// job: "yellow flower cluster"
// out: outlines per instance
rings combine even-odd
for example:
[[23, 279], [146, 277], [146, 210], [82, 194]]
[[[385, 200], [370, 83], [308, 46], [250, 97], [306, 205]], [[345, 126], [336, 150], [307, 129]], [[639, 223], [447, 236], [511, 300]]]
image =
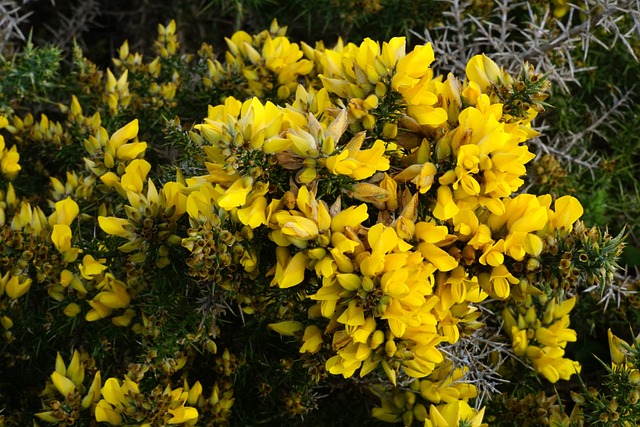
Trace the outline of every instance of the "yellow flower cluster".
[[[364, 376], [380, 367], [394, 385], [398, 375], [425, 378], [446, 361], [437, 346], [442, 342], [455, 343], [460, 337], [459, 323], [476, 321], [475, 305], [488, 297], [508, 299], [515, 285], [521, 298], [531, 292], [507, 265], [541, 257], [546, 236], [570, 228], [583, 212], [575, 197], [564, 196], [553, 203], [551, 196], [511, 195], [522, 186], [526, 163], [534, 157], [522, 143], [536, 134], [528, 124], [537, 112], [531, 108], [524, 120], [503, 115], [502, 105], [487, 94], [506, 74], [485, 56], [473, 57], [468, 66], [468, 79], [463, 84], [451, 76], [444, 82], [434, 78], [428, 64], [434, 59], [431, 45], [419, 46], [407, 55], [403, 38], [379, 45], [372, 41], [312, 51], [323, 87], [318, 90], [298, 88], [293, 104], [282, 107], [254, 98], [242, 102], [229, 96], [223, 105], [212, 107], [192, 138], [205, 151], [207, 172], [188, 197], [200, 199], [198, 218], [212, 215], [216, 205], [228, 212], [233, 220], [253, 230], [269, 229], [268, 237], [275, 245], [275, 263], [269, 270], [271, 285], [284, 289], [298, 286], [313, 304], [307, 310], [313, 324], [289, 319], [269, 325], [277, 332], [302, 337], [301, 353], [316, 353], [328, 348], [333, 354], [324, 365], [331, 374]], [[548, 372], [567, 341], [563, 330], [553, 353], [530, 358], [552, 382], [558, 379]], [[368, 134], [379, 121], [393, 125], [372, 138]], [[288, 171], [293, 175], [289, 184], [272, 178]], [[557, 367], [566, 379], [565, 367]]]
[[164, 403], [165, 408], [159, 407], [153, 408], [153, 412], [148, 416], [143, 415], [145, 411], [140, 409], [145, 408], [138, 384], [126, 377], [122, 383], [116, 378], [108, 378], [101, 389], [102, 399], [98, 401], [95, 410], [95, 419], [99, 422], [105, 422], [111, 425], [121, 425], [127, 415], [136, 415], [138, 423], [141, 427], [151, 426], [159, 424], [166, 425], [184, 424], [189, 425], [195, 425], [198, 418], [198, 410], [191, 406], [184, 406], [195, 404], [200, 396], [202, 389], [198, 382], [188, 392], [182, 388], [171, 389], [168, 385], [159, 397], [153, 396], [152, 400], [156, 405], [160, 402]]
[[560, 302], [554, 299], [547, 301], [543, 316], [537, 315], [532, 295], [527, 295], [527, 301], [518, 307], [517, 320], [512, 309], [507, 308], [503, 311], [504, 327], [511, 338], [514, 352], [517, 356], [529, 358], [534, 369], [540, 373], [553, 384], [560, 379], [568, 380], [570, 376], [580, 372], [580, 364], [563, 357], [567, 342], [573, 342], [577, 340], [576, 332], [568, 328], [569, 324], [569, 313], [573, 308], [576, 302], [576, 296]]
[[[372, 412], [373, 416], [387, 422], [395, 422], [402, 421], [406, 425], [411, 425], [416, 420], [426, 426], [451, 426], [459, 425], [462, 420], [474, 423], [478, 427], [482, 421], [484, 409], [478, 411], [474, 410], [468, 405], [467, 401], [477, 396], [475, 385], [464, 383], [466, 369], [458, 368], [454, 369], [450, 361], [445, 361], [430, 375], [424, 379], [416, 380], [410, 382], [407, 390], [395, 389], [390, 393], [383, 388], [374, 387], [372, 391], [381, 398], [381, 407], [374, 408]], [[425, 405], [425, 401], [429, 407], [429, 411]]]
[[[0, 170], [1, 174], [10, 179], [16, 176], [21, 168], [18, 162], [19, 162], [20, 156], [15, 145], [8, 149], [6, 148], [4, 136], [0, 135]], [[6, 117], [0, 115], [0, 130], [8, 126], [9, 123]]]
[[101, 388], [101, 376], [100, 371], [95, 372], [89, 386], [86, 386], [85, 373], [88, 367], [93, 369], [93, 362], [87, 354], [74, 351], [71, 361], [66, 365], [61, 355], [57, 354], [54, 370], [42, 394], [45, 411], [37, 413], [36, 418], [51, 423], [64, 423], [64, 425], [73, 425], [79, 417], [81, 410], [87, 409], [100, 400]]
[[302, 59], [303, 53], [298, 44], [290, 42], [285, 35], [287, 27], [278, 27], [277, 21], [274, 20], [269, 31], [265, 31], [253, 36], [243, 31], [238, 31], [230, 38], [225, 38], [228, 48], [225, 58], [225, 66], [216, 61], [208, 61], [209, 74], [207, 84], [215, 84], [221, 80], [232, 80], [235, 75], [241, 75], [246, 81], [246, 91], [250, 94], [261, 98], [266, 97], [270, 99], [287, 99], [297, 88], [299, 78], [305, 76], [313, 70], [313, 63], [307, 59]]
[[[198, 424], [199, 412], [216, 414], [214, 418], [223, 422], [227, 416], [234, 400], [230, 391], [220, 391], [220, 385], [216, 382], [209, 397], [204, 397], [202, 385], [197, 380], [191, 387], [184, 379], [182, 387], [172, 388], [170, 384], [155, 387], [150, 393], [141, 393], [139, 383], [126, 376], [121, 380], [111, 377], [102, 382], [100, 371], [95, 369], [95, 361], [87, 353], [75, 351], [68, 366], [59, 353], [56, 358], [55, 367], [41, 396], [45, 410], [35, 414], [39, 420], [55, 424], [74, 425], [84, 411], [91, 411], [95, 421], [117, 426], [122, 425], [136, 425], [140, 427], [162, 425], [173, 425], [194, 426]], [[91, 372], [92, 380], [86, 376], [85, 372]]]

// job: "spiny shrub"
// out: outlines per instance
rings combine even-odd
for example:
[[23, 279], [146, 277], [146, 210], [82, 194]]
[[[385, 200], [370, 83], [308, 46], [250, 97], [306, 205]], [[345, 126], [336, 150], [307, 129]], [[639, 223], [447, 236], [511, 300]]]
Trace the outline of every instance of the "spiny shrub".
[[[485, 55], [473, 56], [466, 65], [466, 77], [438, 76], [430, 66], [435, 58], [430, 43], [407, 49], [405, 38], [324, 46], [293, 43], [276, 23], [256, 36], [240, 31], [227, 40], [228, 50], [219, 58], [206, 43], [195, 53], [181, 54], [174, 21], [160, 26], [152, 59], [121, 46], [112, 69], [100, 70], [76, 47], [70, 69], [33, 81], [17, 71], [28, 62], [45, 65], [60, 56], [59, 50], [29, 46], [3, 67], [16, 71], [15, 85], [2, 86], [0, 129], [0, 214], [1, 424], [6, 425], [214, 425], [366, 423], [369, 413], [377, 420], [429, 426], [503, 425], [533, 412], [539, 424], [574, 425], [595, 420], [637, 423], [637, 350], [611, 334], [611, 384], [625, 384], [626, 399], [588, 388], [573, 394], [574, 410], [544, 394], [554, 385], [579, 378], [582, 366], [568, 344], [581, 339], [570, 326], [570, 316], [585, 289], [605, 292], [613, 277], [623, 240], [580, 222], [583, 209], [577, 197], [521, 193], [527, 165], [535, 157], [526, 142], [539, 134], [530, 124], [546, 106], [549, 82], [526, 62], [519, 73], [510, 74]], [[515, 379], [522, 388], [502, 387]]]

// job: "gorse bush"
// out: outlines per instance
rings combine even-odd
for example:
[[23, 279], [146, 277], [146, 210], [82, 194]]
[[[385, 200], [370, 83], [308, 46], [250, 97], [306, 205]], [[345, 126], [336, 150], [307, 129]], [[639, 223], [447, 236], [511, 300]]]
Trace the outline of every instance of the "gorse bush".
[[437, 57], [429, 43], [409, 48], [403, 36], [384, 42], [296, 44], [277, 23], [254, 36], [240, 30], [227, 39], [228, 50], [220, 55], [207, 43], [191, 54], [181, 52], [175, 21], [159, 26], [151, 58], [131, 50], [127, 41], [119, 49], [111, 70], [98, 67], [75, 45], [70, 63], [60, 70], [61, 50], [30, 44], [2, 64], [0, 111], [0, 319], [2, 327], [0, 378], [0, 425], [361, 425], [388, 422], [430, 426], [530, 425], [636, 425], [640, 418], [636, 404], [640, 389], [637, 338], [629, 344], [608, 331], [612, 364], [605, 363], [605, 385], [581, 378], [581, 362], [570, 344], [583, 338], [571, 327], [571, 314], [612, 290], [623, 238], [580, 222], [584, 210], [577, 197], [522, 192], [528, 167], [535, 157], [526, 143], [539, 135], [531, 122], [548, 107], [549, 80], [528, 63], [509, 73], [484, 54], [470, 57], [463, 76], [439, 76], [430, 66]]

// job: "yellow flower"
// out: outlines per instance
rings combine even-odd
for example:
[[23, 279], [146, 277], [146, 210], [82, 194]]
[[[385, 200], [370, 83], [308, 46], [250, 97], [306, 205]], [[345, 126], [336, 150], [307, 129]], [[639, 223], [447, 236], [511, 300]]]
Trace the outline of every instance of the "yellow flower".
[[95, 415], [96, 421], [101, 422], [107, 422], [108, 424], [117, 426], [122, 425], [123, 419], [119, 412], [114, 409], [106, 400], [100, 400], [97, 404], [95, 408]]
[[364, 312], [362, 307], [358, 306], [356, 300], [351, 300], [349, 303], [347, 308], [337, 320], [340, 323], [350, 326], [357, 326], [365, 324], [365, 319]]
[[384, 156], [385, 150], [385, 142], [377, 139], [371, 148], [363, 150], [360, 149], [364, 138], [364, 133], [360, 133], [353, 138], [347, 145], [341, 153], [331, 156], [326, 159], [326, 166], [333, 174], [349, 176], [357, 180], [362, 180], [371, 177], [375, 172], [388, 170], [390, 166], [389, 159]]
[[85, 255], [82, 264], [78, 267], [80, 271], [82, 276], [86, 279], [90, 280], [94, 278], [94, 276], [101, 274], [101, 273], [108, 268], [100, 262], [106, 262], [105, 258], [98, 261], [94, 259], [92, 255]]
[[321, 348], [323, 343], [322, 332], [318, 327], [314, 325], [310, 325], [305, 328], [304, 334], [302, 339], [303, 343], [299, 351], [301, 353], [309, 352], [310, 353], [314, 353], [318, 352]]
[[584, 211], [581, 204], [575, 197], [569, 196], [564, 196], [557, 199], [554, 206], [555, 208], [555, 213], [552, 217], [552, 223], [556, 229], [560, 229], [570, 231], [574, 222], [578, 220], [582, 215]]
[[49, 225], [62, 224], [70, 226], [79, 213], [79, 206], [74, 200], [68, 197], [63, 200], [59, 201], [55, 203], [55, 210], [49, 218]]
[[545, 346], [554, 347], [559, 347], [564, 348], [567, 342], [575, 342], [577, 339], [576, 331], [568, 328], [570, 321], [569, 316], [565, 315], [553, 324], [547, 327], [541, 327], [536, 330], [536, 335], [535, 337], [537, 341]]
[[256, 255], [254, 252], [245, 250], [239, 262], [247, 273], [251, 273], [256, 272], [258, 265], [258, 260]]
[[202, 396], [203, 387], [199, 381], [197, 381], [189, 388], [186, 379], [184, 382], [184, 389], [188, 391], [188, 397], [186, 402], [190, 405], [195, 405], [199, 401]]
[[519, 330], [514, 326], [511, 331], [512, 337], [512, 345], [515, 355], [522, 356], [526, 354], [526, 350], [529, 344], [529, 340], [527, 334], [527, 330], [525, 329]]
[[319, 233], [318, 225], [313, 220], [303, 216], [293, 215], [285, 211], [279, 211], [271, 217], [276, 221], [280, 231], [285, 236], [290, 237], [295, 240], [311, 240], [316, 238]]
[[112, 156], [116, 156], [117, 151], [128, 141], [132, 139], [136, 138], [139, 128], [137, 119], [133, 120], [115, 132], [111, 136], [106, 144], [106, 151], [110, 153]]
[[437, 226], [433, 221], [429, 222], [420, 221], [416, 225], [415, 235], [423, 242], [418, 245], [418, 249], [422, 255], [434, 265], [439, 271], [450, 271], [459, 265], [455, 258], [439, 246], [446, 242], [449, 238], [447, 226]]
[[120, 183], [125, 192], [130, 191], [136, 194], [141, 194], [147, 175], [152, 167], [145, 159], [134, 159], [125, 169], [125, 173], [121, 178]]
[[297, 285], [303, 281], [308, 260], [306, 256], [303, 252], [298, 252], [292, 258], [289, 251], [286, 247], [276, 247], [276, 253], [277, 263], [275, 269], [275, 275], [271, 282], [271, 286], [276, 285], [281, 288], [288, 288]]
[[359, 226], [369, 217], [366, 204], [362, 204], [358, 206], [351, 206], [335, 215], [331, 221], [331, 229], [332, 233], [343, 232], [347, 226], [353, 230]]
[[425, 420], [425, 427], [451, 427], [458, 426], [481, 427], [485, 409], [483, 408], [477, 412], [465, 401], [461, 400], [454, 400], [452, 402], [437, 406], [431, 405], [429, 413], [429, 418]]
[[418, 104], [416, 105], [407, 105], [407, 114], [416, 119], [417, 122], [423, 125], [434, 126], [442, 125], [447, 119], [447, 111], [441, 108], [437, 108], [427, 105]]
[[264, 196], [259, 196], [252, 201], [250, 205], [237, 211], [238, 218], [241, 223], [255, 229], [262, 225], [267, 225], [266, 214], [267, 200]]
[[19, 164], [20, 156], [15, 145], [8, 150], [5, 147], [5, 143], [4, 139], [2, 135], [0, 135], [0, 172], [8, 178], [10, 179], [14, 178], [21, 169], [21, 167]]
[[269, 328], [277, 332], [281, 335], [289, 336], [293, 336], [296, 332], [300, 331], [303, 327], [302, 323], [297, 321], [280, 321], [282, 322], [268, 324]]
[[109, 290], [103, 291], [96, 295], [93, 300], [102, 304], [107, 307], [112, 309], [121, 308], [128, 306], [130, 299], [125, 287], [124, 283], [116, 280], [111, 280], [109, 283]]
[[499, 83], [505, 73], [492, 60], [483, 54], [479, 55], [476, 55], [469, 60], [466, 66], [466, 75], [469, 80], [479, 85], [480, 89], [484, 92], [493, 84]]
[[65, 307], [63, 311], [64, 313], [67, 317], [74, 317], [80, 313], [81, 309], [79, 305], [75, 303], [70, 303]]
[[129, 305], [131, 298], [127, 291], [125, 283], [115, 279], [111, 274], [107, 273], [97, 287], [102, 290], [88, 303], [93, 308], [86, 314], [85, 319], [90, 322], [99, 320], [108, 316], [112, 313], [114, 309], [125, 308]]
[[129, 326], [133, 318], [136, 314], [136, 311], [130, 308], [127, 308], [124, 313], [124, 314], [112, 318], [112, 323], [117, 326], [121, 327], [125, 327]]
[[458, 213], [460, 209], [459, 208], [453, 199], [453, 194], [450, 187], [444, 185], [438, 186], [437, 195], [437, 201], [436, 206], [433, 211], [434, 217], [438, 219], [445, 220], [455, 217]]
[[71, 242], [72, 236], [71, 230], [69, 226], [64, 224], [55, 224], [51, 235], [51, 239], [56, 249], [62, 253], [64, 253], [70, 250], [72, 246]]
[[520, 281], [512, 275], [508, 270], [506, 266], [502, 265], [498, 265], [492, 269], [491, 276], [490, 275], [491, 286], [494, 293], [498, 298], [503, 299], [507, 298], [510, 293], [510, 284], [516, 284]]
[[161, 193], [165, 201], [165, 208], [174, 209], [173, 214], [169, 219], [175, 220], [182, 216], [186, 211], [187, 195], [182, 192], [186, 185], [179, 182], [172, 182], [170, 181], [165, 183], [161, 191]]
[[124, 227], [131, 226], [131, 223], [126, 219], [114, 217], [109, 217], [99, 216], [98, 220], [100, 228], [106, 233], [110, 235], [113, 235], [127, 238], [131, 236], [132, 232], [128, 230]]
[[325, 364], [325, 368], [333, 375], [343, 375], [344, 378], [348, 378], [352, 376], [358, 368], [362, 365], [362, 361], [357, 360], [355, 357], [346, 359], [340, 355], [336, 355], [328, 359]]
[[101, 392], [101, 375], [100, 371], [97, 371], [87, 393], [82, 399], [81, 404], [83, 408], [88, 408], [94, 403], [99, 401]]
[[331, 318], [335, 312], [338, 300], [340, 300], [343, 289], [339, 284], [327, 279], [323, 280], [323, 285], [315, 294], [310, 296], [309, 299], [320, 301], [320, 311], [322, 316], [326, 318]]
[[541, 349], [535, 346], [528, 346], [526, 353], [527, 356], [532, 362], [533, 367], [545, 377], [549, 382], [554, 383], [561, 379], [568, 380], [571, 375], [580, 373], [581, 369], [580, 363], [563, 357], [564, 351], [558, 347], [546, 347]]
[[196, 222], [201, 222], [211, 218], [215, 204], [214, 201], [220, 197], [219, 188], [215, 188], [209, 183], [199, 183], [192, 186], [187, 187], [188, 195], [184, 206], [187, 213], [192, 220]]
[[[407, 78], [412, 79], [419, 79], [428, 73], [430, 64], [434, 61], [435, 57], [431, 42], [424, 45], [417, 45], [412, 52], [397, 60], [395, 72], [392, 82], [394, 89], [399, 90], [402, 86], [409, 85], [417, 82], [407, 80]], [[392, 39], [391, 43], [395, 42], [396, 46], [400, 44], [400, 41], [405, 41], [403, 39]], [[404, 45], [401, 49], [404, 50]], [[401, 56], [396, 54], [396, 57]]]
[[613, 364], [618, 365], [624, 365], [627, 361], [627, 356], [629, 356], [629, 345], [623, 340], [613, 334], [610, 328], [608, 330], [608, 340], [611, 358]]
[[51, 380], [56, 388], [61, 394], [61, 395], [65, 397], [75, 391], [75, 386], [73, 382], [69, 379], [63, 375], [56, 371], [54, 371], [51, 376]]
[[173, 416], [167, 422], [170, 424], [180, 424], [188, 422], [197, 420], [199, 415], [196, 408], [180, 406], [176, 408], [171, 408], [167, 411]]
[[140, 155], [145, 153], [147, 146], [147, 142], [131, 142], [123, 145], [118, 148], [116, 154], [117, 158], [124, 161], [131, 161], [139, 157]]
[[253, 188], [253, 179], [249, 177], [238, 178], [224, 193], [218, 200], [218, 205], [225, 210], [230, 210], [236, 207], [244, 206], [246, 202], [248, 194]]
[[67, 366], [65, 375], [77, 386], [80, 386], [83, 382], [85, 373], [84, 368], [84, 364], [81, 362], [80, 355], [76, 349], [72, 356], [72, 358], [68, 366]]
[[15, 276], [7, 272], [0, 280], [0, 294], [5, 293], [11, 299], [15, 300], [26, 294], [29, 290], [33, 279], [27, 278], [22, 282], [20, 276]]
[[502, 265], [504, 261], [504, 254], [505, 250], [504, 246], [505, 240], [501, 239], [496, 242], [491, 241], [485, 245], [484, 244], [483, 253], [479, 258], [479, 262], [484, 265], [489, 265], [495, 267]]

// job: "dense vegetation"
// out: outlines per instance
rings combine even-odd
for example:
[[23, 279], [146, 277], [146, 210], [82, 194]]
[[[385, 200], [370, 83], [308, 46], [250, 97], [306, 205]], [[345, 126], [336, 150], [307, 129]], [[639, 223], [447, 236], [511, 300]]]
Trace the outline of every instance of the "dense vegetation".
[[0, 425], [367, 425], [398, 423], [432, 426], [636, 425], [640, 420], [640, 344], [634, 336], [640, 324], [637, 269], [640, 260], [637, 107], [632, 101], [639, 71], [640, 15], [637, 2], [530, 3], [493, 2], [363, 1], [281, 2], [267, 0], [160, 3], [133, 9], [125, 2], [4, 2], [0, 4], [0, 329]]

